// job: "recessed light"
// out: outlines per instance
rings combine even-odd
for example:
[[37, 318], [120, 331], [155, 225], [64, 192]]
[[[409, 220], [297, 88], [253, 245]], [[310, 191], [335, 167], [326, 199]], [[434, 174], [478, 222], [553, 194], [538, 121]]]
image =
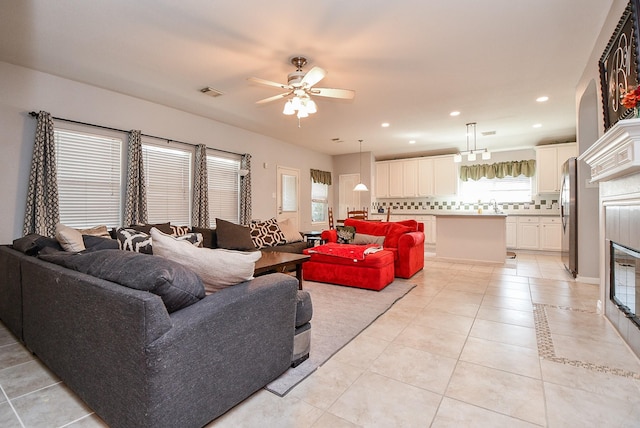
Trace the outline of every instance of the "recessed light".
[[549, 97], [547, 96], [541, 96], [537, 98], [536, 101], [540, 103], [545, 102], [549, 100]]
[[460, 115], [460, 112], [458, 111], [452, 111], [450, 114], [450, 116], [455, 117]]
[[534, 128], [541, 128], [542, 126], [542, 124], [538, 123], [531, 126]]
[[387, 122], [385, 122], [380, 125], [384, 128], [390, 127], [389, 126], [391, 125]]
[[415, 140], [411, 140], [410, 139], [409, 144], [414, 144], [417, 142]]

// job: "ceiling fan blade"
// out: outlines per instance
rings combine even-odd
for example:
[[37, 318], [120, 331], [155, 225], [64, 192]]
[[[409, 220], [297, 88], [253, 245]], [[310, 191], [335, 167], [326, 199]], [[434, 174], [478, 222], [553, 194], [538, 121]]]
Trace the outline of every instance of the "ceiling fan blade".
[[353, 99], [355, 96], [355, 91], [346, 89], [324, 88], [312, 88], [309, 92], [313, 95], [318, 96], [334, 98], [347, 99]]
[[293, 93], [290, 91], [285, 93], [284, 93], [270, 97], [257, 101], [256, 104], [262, 104], [274, 101], [285, 98]]
[[263, 85], [281, 88], [282, 89], [290, 89], [289, 85], [287, 85], [255, 77], [251, 77], [246, 80], [252, 81], [251, 82]]
[[315, 66], [307, 72], [301, 82], [302, 84], [306, 84], [308, 88], [311, 87], [317, 83], [325, 77], [327, 73], [324, 69], [319, 67]]

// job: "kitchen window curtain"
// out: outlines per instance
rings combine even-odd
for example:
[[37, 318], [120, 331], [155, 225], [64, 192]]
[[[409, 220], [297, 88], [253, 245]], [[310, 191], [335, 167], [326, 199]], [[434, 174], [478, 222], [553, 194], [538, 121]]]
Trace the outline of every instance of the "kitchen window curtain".
[[526, 177], [533, 177], [535, 173], [535, 169], [536, 161], [532, 159], [530, 160], [516, 161], [506, 162], [502, 162], [491, 164], [465, 165], [460, 167], [460, 179], [463, 181], [467, 181], [470, 179], [476, 181], [484, 177], [489, 179], [498, 178], [503, 178], [507, 176], [516, 177], [522, 175]]
[[124, 225], [143, 224], [147, 222], [147, 204], [145, 178], [142, 151], [141, 134], [141, 130], [132, 130], [128, 134], [127, 176], [125, 203], [125, 214]]
[[251, 221], [252, 212], [251, 197], [251, 154], [242, 154], [240, 168], [249, 172], [245, 175], [240, 177], [240, 224], [249, 225]]
[[45, 236], [53, 237], [55, 233], [55, 227], [59, 220], [59, 206], [56, 167], [56, 160], [53, 119], [49, 113], [41, 111], [37, 115], [37, 120], [35, 137], [29, 181], [23, 229], [23, 234], [36, 233]]
[[195, 154], [195, 167], [194, 176], [193, 199], [192, 222], [192, 226], [206, 228], [210, 227], [208, 204], [208, 184], [207, 161], [207, 149], [205, 144], [196, 145]]

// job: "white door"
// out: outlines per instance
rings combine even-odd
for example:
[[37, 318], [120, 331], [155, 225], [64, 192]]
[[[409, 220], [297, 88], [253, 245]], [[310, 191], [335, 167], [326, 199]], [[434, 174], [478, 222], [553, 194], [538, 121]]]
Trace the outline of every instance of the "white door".
[[354, 192], [353, 189], [360, 181], [360, 174], [343, 174], [339, 176], [339, 204], [337, 216], [335, 212], [334, 213], [335, 219], [346, 219], [347, 208], [354, 209], [362, 209], [360, 197], [360, 192]]
[[277, 169], [277, 214], [276, 219], [279, 221], [290, 219], [295, 225], [297, 230], [299, 230], [299, 170], [278, 166]]

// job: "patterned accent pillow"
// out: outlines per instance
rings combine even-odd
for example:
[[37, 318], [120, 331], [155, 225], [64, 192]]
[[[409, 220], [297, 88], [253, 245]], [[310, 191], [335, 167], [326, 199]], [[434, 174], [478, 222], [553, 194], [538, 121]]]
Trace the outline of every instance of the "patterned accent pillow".
[[116, 231], [116, 236], [120, 249], [130, 251], [148, 254], [152, 254], [152, 244], [150, 235], [146, 233], [127, 228], [118, 228]]
[[261, 222], [252, 222], [250, 225], [250, 230], [251, 236], [254, 246], [258, 249], [260, 249], [286, 243], [285, 235], [281, 231], [275, 218], [274, 218]]
[[170, 227], [172, 231], [171, 235], [175, 237], [178, 237], [183, 236], [189, 233], [190, 227], [188, 226], [177, 226], [171, 225]]
[[337, 238], [337, 242], [344, 244], [349, 244], [353, 242], [355, 235], [355, 231], [356, 231], [355, 227], [351, 226], [336, 226]]
[[203, 245], [203, 235], [200, 233], [185, 233], [185, 234], [177, 236], [175, 236], [176, 240], [180, 241], [183, 240], [187, 241], [191, 243], [195, 246], [198, 247], [202, 247]]

